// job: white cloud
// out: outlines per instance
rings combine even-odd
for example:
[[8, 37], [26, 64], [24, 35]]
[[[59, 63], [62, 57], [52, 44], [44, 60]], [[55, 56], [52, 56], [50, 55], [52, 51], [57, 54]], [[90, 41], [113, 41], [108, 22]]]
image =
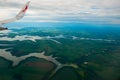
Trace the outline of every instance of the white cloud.
[[[103, 19], [103, 23], [104, 22], [104, 18], [109, 24], [109, 22], [120, 23], [120, 19], [116, 18], [119, 17], [120, 17], [120, 4], [119, 6], [120, 0], [101, 0], [103, 1], [99, 0], [31, 0], [30, 7], [30, 8], [27, 13], [24, 19], [20, 20], [21, 21], [30, 21], [30, 19], [34, 19], [34, 21], [60, 21], [58, 20], [62, 18], [65, 19], [67, 21], [71, 21], [75, 19], [76, 19], [75, 21], [80, 22], [85, 21], [86, 18], [87, 20], [87, 21], [91, 19], [98, 20], [98, 21]], [[16, 14], [20, 9], [26, 2], [27, 1], [14, 0], [9, 0], [3, 1], [5, 0], [0, 0], [0, 10], [3, 12], [0, 15], [0, 20], [2, 20], [4, 18], [11, 17]], [[41, 17], [36, 17], [36, 16], [40, 16]], [[112, 18], [107, 18], [110, 17]], [[29, 19], [26, 19], [27, 18]]]

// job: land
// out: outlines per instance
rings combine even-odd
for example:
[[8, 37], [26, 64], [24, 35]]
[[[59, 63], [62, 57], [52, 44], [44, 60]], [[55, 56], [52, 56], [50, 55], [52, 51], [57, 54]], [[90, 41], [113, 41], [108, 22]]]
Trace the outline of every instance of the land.
[[[0, 59], [0, 68], [1, 80], [14, 80], [12, 79], [19, 80], [119, 80], [120, 78], [120, 36], [120, 28], [118, 27], [103, 27], [87, 26], [81, 25], [83, 26], [78, 26], [78, 24], [74, 24], [74, 27], [72, 24], [70, 27], [70, 25], [62, 27], [64, 25], [60, 25], [55, 27], [44, 27], [38, 28], [33, 27], [18, 29], [13, 29], [14, 33], [10, 33], [6, 36], [10, 38], [15, 38], [15, 36], [21, 36], [25, 35], [30, 36], [38, 36], [42, 37], [42, 39], [30, 40], [25, 40], [21, 41], [17, 40], [10, 41], [0, 40], [0, 49], [5, 49], [13, 55], [19, 57], [28, 55], [32, 53], [40, 53], [44, 51], [45, 51], [45, 56], [51, 56], [61, 63], [62, 67], [61, 67], [56, 71], [55, 71], [58, 66], [53, 62], [40, 58], [32, 57], [28, 58], [23, 61], [18, 65], [13, 67], [11, 61], [7, 60], [2, 57]], [[5, 33], [4, 35], [0, 35], [1, 38], [7, 35]], [[60, 43], [58, 43], [54, 41], [58, 41]], [[5, 45], [3, 44], [8, 44], [10, 45]], [[7, 77], [5, 79], [5, 76], [9, 76]]]

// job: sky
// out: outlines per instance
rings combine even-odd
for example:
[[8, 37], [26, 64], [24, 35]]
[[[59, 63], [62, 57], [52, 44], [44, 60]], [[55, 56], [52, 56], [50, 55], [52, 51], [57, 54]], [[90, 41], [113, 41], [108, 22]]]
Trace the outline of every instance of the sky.
[[[30, 0], [31, 2], [28, 10], [25, 16], [22, 20], [18, 21], [19, 22], [67, 22], [84, 23], [90, 23], [107, 24], [120, 24], [120, 0]], [[25, 4], [28, 0], [0, 0], [0, 20], [11, 18], [15, 16]]]

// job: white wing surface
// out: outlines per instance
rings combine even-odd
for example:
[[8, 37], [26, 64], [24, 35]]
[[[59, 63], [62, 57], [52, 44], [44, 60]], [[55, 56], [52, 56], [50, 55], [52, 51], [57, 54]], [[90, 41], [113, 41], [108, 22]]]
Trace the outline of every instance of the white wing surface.
[[26, 3], [26, 4], [22, 9], [15, 17], [8, 19], [0, 21], [0, 23], [1, 25], [6, 24], [12, 22], [13, 22], [22, 18], [23, 18], [28, 8], [30, 1]]

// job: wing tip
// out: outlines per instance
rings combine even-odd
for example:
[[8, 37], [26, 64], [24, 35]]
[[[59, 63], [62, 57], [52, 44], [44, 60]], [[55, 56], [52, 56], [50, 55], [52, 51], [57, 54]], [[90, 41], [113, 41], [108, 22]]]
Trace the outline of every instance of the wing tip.
[[28, 4], [32, 1], [28, 1], [27, 4]]

